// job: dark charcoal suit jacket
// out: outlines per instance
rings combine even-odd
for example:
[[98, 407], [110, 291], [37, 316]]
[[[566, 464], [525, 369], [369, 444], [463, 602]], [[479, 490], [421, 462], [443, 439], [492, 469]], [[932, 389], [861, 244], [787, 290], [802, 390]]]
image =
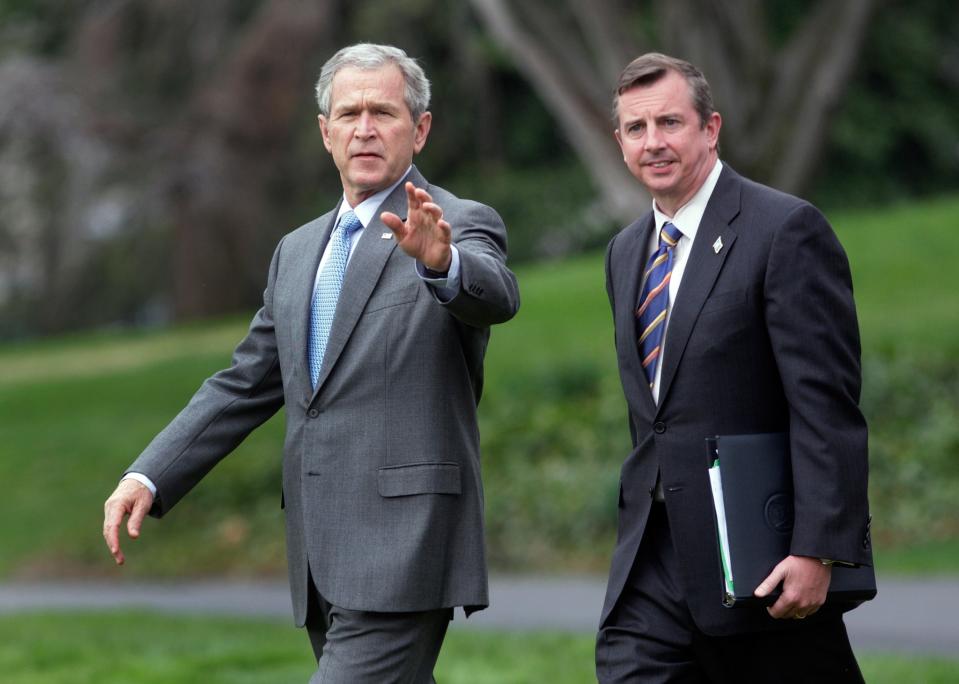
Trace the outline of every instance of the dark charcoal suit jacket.
[[[725, 434], [789, 432], [795, 485], [795, 524], [790, 553], [871, 565], [867, 492], [867, 428], [858, 406], [860, 391], [860, 343], [847, 258], [823, 215], [807, 202], [747, 180], [726, 166], [722, 171], [696, 235], [668, 323], [658, 406], [654, 403], [639, 361], [634, 313], [654, 219], [650, 213], [624, 229], [610, 242], [606, 262], [607, 288], [615, 322], [615, 340], [621, 379], [628, 407], [634, 449], [622, 465], [618, 531], [602, 618], [604, 624], [622, 591], [637, 553], [651, 505], [650, 493], [660, 470], [668, 515], [689, 608], [698, 627], [708, 634], [724, 635], [756, 630], [792, 627], [796, 621], [773, 621], [762, 607], [726, 609], [721, 604], [721, 583], [704, 445], [706, 437]], [[831, 613], [823, 608], [815, 618]], [[723, 248], [713, 249], [719, 237]]]

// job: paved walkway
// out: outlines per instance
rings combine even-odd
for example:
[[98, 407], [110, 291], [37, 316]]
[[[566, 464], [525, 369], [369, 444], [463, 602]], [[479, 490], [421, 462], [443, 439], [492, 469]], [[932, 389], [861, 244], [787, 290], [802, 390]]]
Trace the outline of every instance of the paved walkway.
[[[0, 583], [0, 614], [42, 610], [103, 610], [143, 608], [171, 613], [237, 615], [291, 619], [289, 596], [285, 582], [209, 581], [184, 584], [76, 583]], [[959, 578], [892, 578], [879, 581], [879, 596], [849, 614], [846, 620], [853, 646], [860, 650], [926, 653], [959, 658]], [[604, 579], [591, 577], [577, 578], [494, 576], [491, 580], [491, 608], [466, 619], [457, 611], [452, 629], [552, 629], [590, 633], [595, 630], [604, 594]]]

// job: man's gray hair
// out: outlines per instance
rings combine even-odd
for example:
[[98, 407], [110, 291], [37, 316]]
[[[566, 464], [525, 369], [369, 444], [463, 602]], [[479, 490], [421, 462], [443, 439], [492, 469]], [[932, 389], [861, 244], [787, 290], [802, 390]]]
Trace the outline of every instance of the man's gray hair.
[[419, 64], [402, 50], [392, 46], [367, 43], [360, 43], [341, 49], [323, 65], [316, 87], [316, 96], [320, 113], [326, 117], [330, 115], [332, 83], [337, 72], [344, 68], [356, 68], [366, 70], [374, 70], [387, 65], [394, 64], [401, 70], [406, 84], [405, 93], [405, 100], [414, 122], [418, 121], [421, 115], [428, 110], [430, 99], [430, 83]]

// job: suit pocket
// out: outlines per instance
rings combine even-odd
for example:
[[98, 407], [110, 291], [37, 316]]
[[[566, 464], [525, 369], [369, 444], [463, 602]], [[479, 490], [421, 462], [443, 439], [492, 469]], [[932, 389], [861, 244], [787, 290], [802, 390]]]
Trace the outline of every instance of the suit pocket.
[[700, 315], [728, 309], [744, 305], [748, 299], [748, 294], [746, 290], [736, 290], [714, 293], [708, 298], [700, 311]]
[[365, 310], [365, 314], [384, 309], [413, 302], [417, 299], [420, 290], [422, 286], [418, 281], [407, 285], [381, 292], [376, 292], [370, 297]]
[[386, 498], [426, 494], [448, 494], [459, 495], [461, 491], [461, 480], [460, 465], [449, 462], [431, 462], [429, 463], [417, 463], [383, 467], [378, 470], [377, 477], [378, 490], [380, 495]]

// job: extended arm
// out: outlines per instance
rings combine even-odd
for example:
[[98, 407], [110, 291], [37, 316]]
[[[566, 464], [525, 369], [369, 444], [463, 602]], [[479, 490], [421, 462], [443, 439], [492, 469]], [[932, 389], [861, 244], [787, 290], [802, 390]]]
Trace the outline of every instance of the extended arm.
[[248, 333], [235, 350], [231, 366], [206, 380], [180, 414], [157, 436], [128, 470], [145, 475], [157, 488], [156, 498], [142, 483], [125, 478], [105, 502], [103, 535], [109, 551], [119, 565], [125, 561], [120, 545], [119, 528], [128, 515], [127, 532], [131, 538], [138, 538], [145, 515], [162, 516], [218, 462], [229, 453], [254, 429], [275, 413], [283, 403], [283, 391], [272, 319], [272, 292], [280, 250], [278, 246], [271, 268], [269, 283], [264, 294], [264, 305], [253, 319]]

